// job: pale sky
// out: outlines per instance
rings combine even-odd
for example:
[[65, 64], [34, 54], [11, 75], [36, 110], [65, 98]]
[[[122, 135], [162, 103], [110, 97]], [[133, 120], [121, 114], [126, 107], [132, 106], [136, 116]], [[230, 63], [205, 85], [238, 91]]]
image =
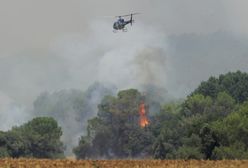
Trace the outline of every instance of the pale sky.
[[[112, 78], [106, 82], [121, 81], [128, 81], [125, 77], [119, 79], [121, 73], [130, 77], [129, 73], [130, 68], [124, 64], [132, 59], [136, 60], [137, 52], [143, 53], [145, 48], [150, 47], [152, 53], [158, 53], [153, 49], [162, 47], [165, 51], [167, 65], [165, 74], [162, 78], [166, 75], [165, 83], [169, 89], [173, 88], [171, 92], [178, 91], [177, 87], [183, 88], [178, 95], [184, 96], [198, 84], [201, 80], [205, 79], [210, 75], [217, 75], [228, 70], [245, 69], [238, 62], [246, 62], [246, 39], [248, 35], [248, 0], [103, 0], [0, 0], [0, 7], [0, 92], [0, 96], [21, 104], [30, 104], [43, 91], [51, 91], [70, 88], [78, 88], [83, 89], [96, 80], [106, 80], [106, 73], [117, 72], [118, 79]], [[214, 32], [226, 32], [226, 36], [231, 37], [233, 50], [243, 51], [235, 57], [238, 61], [234, 66], [230, 60], [225, 58], [219, 68], [207, 68], [200, 72], [196, 69], [187, 70], [188, 66], [199, 63], [196, 59], [192, 59], [192, 53], [195, 49], [200, 56], [203, 52], [201, 61], [212, 65], [212, 60], [216, 54], [213, 49], [212, 42], [208, 37], [213, 37]], [[107, 19], [101, 16], [112, 16], [126, 14], [131, 12], [139, 12], [143, 14], [135, 17], [136, 23], [125, 35], [121, 34], [113, 35], [112, 30], [113, 19]], [[181, 40], [191, 34], [201, 39], [206, 39], [204, 51], [199, 48], [191, 47], [192, 51], [179, 50], [177, 45], [173, 48], [169, 37], [173, 35], [178, 37], [177, 42], [182, 41], [182, 46], [196, 43], [188, 43]], [[235, 47], [235, 40], [242, 41], [242, 48]], [[215, 39], [216, 45], [224, 46], [225, 42]], [[133, 48], [134, 45], [130, 45], [130, 41], [136, 42], [138, 48]], [[189, 78], [179, 74], [190, 72]], [[151, 72], [156, 64], [157, 59], [151, 66]], [[133, 67], [137, 72], [136, 76], [142, 70]], [[179, 56], [172, 56], [174, 49]], [[112, 55], [119, 55], [125, 61]], [[130, 87], [130, 82], [126, 82], [126, 87]], [[119, 74], [120, 66], [123, 71]], [[130, 48], [131, 47], [130, 53], [126, 53]], [[189, 57], [183, 57], [184, 53]], [[223, 51], [229, 48], [220, 49]], [[153, 40], [153, 44], [148, 43]], [[130, 57], [122, 56], [126, 54]], [[160, 67], [159, 72], [163, 72]]]
[[[32, 104], [40, 94], [46, 91], [50, 93], [64, 89], [79, 89], [84, 91], [95, 82], [114, 85], [117, 90], [135, 88], [146, 93], [146, 86], [152, 86], [160, 90], [167, 90], [163, 93], [156, 93], [169, 98], [184, 98], [192, 92], [201, 82], [212, 76], [239, 70], [248, 72], [248, 0], [0, 0], [0, 130], [8, 130], [13, 126], [22, 124], [34, 117], [32, 110]], [[135, 21], [133, 27], [127, 26], [128, 32], [112, 33], [112, 26], [116, 18], [107, 18], [102, 16], [109, 16], [124, 15], [132, 12], [142, 13], [134, 17]], [[63, 125], [67, 126], [76, 119], [69, 110], [68, 118]], [[92, 96], [92, 100], [100, 99], [97, 93]], [[94, 110], [98, 108], [95, 101], [92, 105]], [[65, 131], [65, 137], [72, 134]], [[57, 120], [61, 121], [58, 116]]]
[[13, 52], [17, 53], [26, 49], [38, 48], [43, 49], [48, 47], [51, 40], [66, 33], [84, 33], [88, 28], [89, 22], [99, 17], [107, 15], [116, 15], [125, 14], [131, 12], [141, 12], [142, 14], [138, 21], [160, 27], [165, 30], [167, 34], [176, 33], [176, 34], [187, 33], [205, 33], [223, 30], [232, 31], [236, 33], [247, 33], [248, 26], [247, 19], [247, 13], [248, 1], [244, 0], [124, 0], [74, 0], [1, 0], [0, 3], [0, 50], [1, 56]]

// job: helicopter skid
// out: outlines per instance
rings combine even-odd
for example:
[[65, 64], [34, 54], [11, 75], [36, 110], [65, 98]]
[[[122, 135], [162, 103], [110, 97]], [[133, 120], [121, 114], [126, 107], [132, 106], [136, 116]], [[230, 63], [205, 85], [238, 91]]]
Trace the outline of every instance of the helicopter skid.
[[129, 31], [125, 28], [121, 30], [124, 32], [126, 32]]
[[[121, 29], [120, 31], [125, 32], [129, 31], [125, 28], [126, 29]], [[114, 28], [113, 33], [118, 33], [119, 31], [119, 30], [115, 30]]]

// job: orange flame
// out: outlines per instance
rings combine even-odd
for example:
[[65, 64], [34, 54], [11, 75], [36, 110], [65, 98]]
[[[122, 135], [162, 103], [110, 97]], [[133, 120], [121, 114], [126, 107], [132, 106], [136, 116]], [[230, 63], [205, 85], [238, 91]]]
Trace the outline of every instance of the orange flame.
[[139, 125], [144, 128], [145, 127], [148, 125], [149, 125], [149, 121], [146, 115], [145, 103], [143, 102], [142, 102], [139, 107], [139, 113], [140, 117], [139, 121]]

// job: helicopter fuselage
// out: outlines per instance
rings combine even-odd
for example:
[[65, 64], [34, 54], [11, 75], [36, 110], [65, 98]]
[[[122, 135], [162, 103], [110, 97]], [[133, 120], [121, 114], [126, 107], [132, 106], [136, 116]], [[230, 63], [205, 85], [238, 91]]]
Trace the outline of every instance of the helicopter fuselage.
[[121, 30], [124, 29], [127, 24], [131, 23], [131, 21], [121, 21], [120, 20], [116, 21], [113, 25], [113, 29], [117, 30]]
[[[127, 30], [127, 28], [125, 27], [128, 23], [129, 24], [132, 26], [133, 22], [134, 24], [133, 15], [136, 15], [140, 13], [132, 13], [128, 15], [119, 16], [115, 16], [120, 18], [115, 22], [114, 21], [113, 27], [114, 31], [112, 32], [117, 32], [117, 30], [122, 30], [124, 32], [128, 31]], [[126, 20], [125, 22], [124, 18], [121, 17], [128, 17], [126, 16], [130, 16], [130, 20]]]

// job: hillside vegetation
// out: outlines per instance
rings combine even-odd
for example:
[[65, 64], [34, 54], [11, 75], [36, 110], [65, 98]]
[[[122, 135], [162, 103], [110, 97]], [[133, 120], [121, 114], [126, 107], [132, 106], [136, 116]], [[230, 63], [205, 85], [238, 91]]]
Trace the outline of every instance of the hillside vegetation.
[[[153, 94], [144, 94], [135, 89], [131, 89], [119, 91], [117, 95], [110, 94], [102, 98], [98, 106], [98, 110], [97, 115], [90, 118], [87, 123], [87, 131], [80, 139], [78, 144], [74, 146], [73, 152], [78, 159], [128, 159], [132, 158], [141, 159], [209, 159], [213, 160], [226, 159], [248, 159], [248, 73], [237, 72], [229, 73], [215, 77], [211, 77], [206, 81], [203, 82], [188, 96], [184, 100], [168, 102], [157, 102], [159, 95], [157, 97]], [[0, 132], [0, 157], [11, 157], [18, 158], [23, 157], [46, 158], [63, 158], [66, 145], [62, 143], [61, 138], [63, 129], [58, 124], [56, 120], [60, 113], [55, 103], [49, 106], [46, 97], [42, 97], [42, 101], [46, 108], [55, 107], [44, 111], [54, 115], [54, 118], [48, 117], [38, 117], [18, 127], [14, 127], [10, 130], [6, 132]], [[77, 100], [75, 108], [77, 112], [77, 116], [90, 112], [86, 102], [81, 104], [79, 100], [84, 100], [83, 94], [77, 94], [75, 100]], [[146, 125], [140, 125], [140, 107], [142, 107], [147, 116], [148, 120]], [[36, 101], [36, 109], [39, 109], [39, 115], [42, 115], [42, 107], [41, 102]], [[64, 107], [62, 113], [71, 114]], [[65, 105], [70, 109], [68, 104], [75, 104], [73, 101]], [[62, 120], [66, 122], [66, 115], [64, 115]], [[51, 109], [56, 109], [55, 114]], [[86, 120], [79, 117], [80, 121]]]
[[[175, 101], [161, 105], [160, 111], [155, 114], [148, 113], [150, 124], [144, 128], [140, 127], [138, 123], [138, 109], [140, 101], [146, 101], [147, 97], [142, 97], [140, 91], [132, 89], [119, 92], [117, 97], [109, 96], [105, 97], [99, 106], [99, 110], [96, 117], [88, 121], [88, 135], [81, 137], [78, 147], [74, 148], [74, 152], [78, 158], [105, 158], [109, 159], [118, 158], [144, 158], [169, 159], [248, 159], [248, 104], [247, 100], [248, 96], [248, 74], [237, 71], [238, 72], [221, 75], [217, 78], [211, 76], [208, 81], [203, 82], [182, 102]], [[147, 103], [148, 108], [149, 110], [149, 103]]]

